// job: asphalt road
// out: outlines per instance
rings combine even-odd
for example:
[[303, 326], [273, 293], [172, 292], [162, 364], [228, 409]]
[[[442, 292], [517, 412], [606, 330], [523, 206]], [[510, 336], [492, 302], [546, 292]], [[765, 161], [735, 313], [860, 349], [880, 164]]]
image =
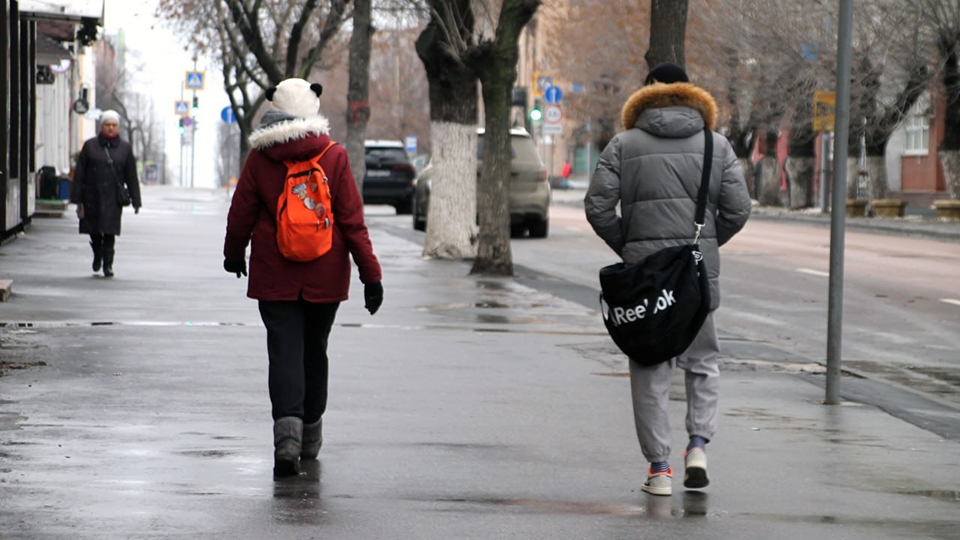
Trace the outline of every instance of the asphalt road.
[[[883, 232], [847, 231], [844, 271], [843, 362], [846, 369], [925, 393], [929, 397], [960, 408], [960, 282], [957, 277], [960, 266], [960, 243], [894, 235]], [[767, 346], [762, 359], [825, 362], [826, 352], [830, 231], [805, 222], [750, 220], [742, 232], [722, 249], [722, 307], [717, 313], [718, 328], [733, 338]], [[515, 263], [546, 283], [557, 277], [570, 292], [568, 297], [591, 307], [597, 303], [597, 268], [619, 260], [593, 233], [579, 207], [556, 205], [551, 210], [551, 237], [545, 240], [517, 239], [512, 245]], [[571, 283], [582, 290], [573, 292]]]

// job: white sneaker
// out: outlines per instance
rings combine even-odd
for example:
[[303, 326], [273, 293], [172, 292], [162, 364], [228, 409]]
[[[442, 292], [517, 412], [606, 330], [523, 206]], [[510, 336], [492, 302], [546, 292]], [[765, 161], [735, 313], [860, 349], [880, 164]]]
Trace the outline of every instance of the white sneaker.
[[672, 476], [673, 472], [671, 468], [664, 472], [654, 472], [648, 469], [648, 479], [641, 487], [642, 490], [653, 495], [664, 496], [668, 496], [672, 495]]
[[692, 489], [697, 489], [706, 487], [709, 483], [707, 472], [707, 458], [705, 450], [700, 447], [695, 447], [690, 450], [685, 452], [685, 466], [684, 487]]

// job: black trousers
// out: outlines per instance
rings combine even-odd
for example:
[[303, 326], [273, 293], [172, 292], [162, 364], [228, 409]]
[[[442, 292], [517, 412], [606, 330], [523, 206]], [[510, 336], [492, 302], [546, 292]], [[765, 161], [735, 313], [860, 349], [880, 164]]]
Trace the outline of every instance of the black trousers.
[[259, 301], [259, 310], [266, 329], [269, 363], [269, 392], [271, 400], [273, 420], [289, 416], [301, 418], [306, 423], [313, 423], [320, 419], [325, 411], [327, 402], [329, 369], [327, 351], [328, 339], [340, 303], [325, 304], [308, 302], [302, 299], [294, 301]]
[[99, 251], [99, 248], [113, 252], [115, 244], [115, 235], [111, 234], [90, 234], [91, 242], [93, 242], [94, 248], [95, 250]]

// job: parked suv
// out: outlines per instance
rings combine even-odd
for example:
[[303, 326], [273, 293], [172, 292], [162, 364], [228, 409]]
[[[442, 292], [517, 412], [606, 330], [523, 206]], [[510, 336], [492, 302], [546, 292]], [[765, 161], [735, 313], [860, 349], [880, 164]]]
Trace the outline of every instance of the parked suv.
[[[511, 154], [509, 196], [509, 207], [512, 236], [522, 236], [527, 230], [532, 238], [545, 238], [548, 234], [549, 216], [548, 212], [551, 196], [550, 186], [547, 180], [547, 172], [539, 156], [535, 142], [528, 132], [522, 128], [512, 128], [510, 132], [511, 138]], [[429, 164], [421, 173], [416, 185], [413, 212], [413, 225], [416, 230], [425, 230], [428, 213], [431, 183], [443, 180], [434, 177], [434, 170]], [[481, 127], [478, 131], [477, 153], [478, 157], [478, 180], [482, 169], [484, 131]]]
[[365, 159], [366, 171], [363, 182], [362, 195], [365, 204], [385, 204], [393, 206], [398, 214], [411, 214], [416, 170], [402, 142], [390, 140], [365, 140]]

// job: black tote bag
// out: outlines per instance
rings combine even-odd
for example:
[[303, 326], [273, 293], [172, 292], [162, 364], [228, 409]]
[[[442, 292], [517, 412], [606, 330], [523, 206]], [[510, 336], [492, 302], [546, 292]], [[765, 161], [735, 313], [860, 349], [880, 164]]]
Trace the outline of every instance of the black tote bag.
[[712, 160], [713, 146], [712, 133], [705, 129], [704, 165], [698, 195], [693, 243], [663, 249], [634, 264], [619, 263], [603, 267], [599, 274], [601, 289], [600, 302], [605, 326], [617, 346], [631, 359], [645, 366], [655, 365], [682, 354], [696, 337], [710, 311], [710, 287], [707, 272], [699, 246], [699, 238], [704, 222]]

